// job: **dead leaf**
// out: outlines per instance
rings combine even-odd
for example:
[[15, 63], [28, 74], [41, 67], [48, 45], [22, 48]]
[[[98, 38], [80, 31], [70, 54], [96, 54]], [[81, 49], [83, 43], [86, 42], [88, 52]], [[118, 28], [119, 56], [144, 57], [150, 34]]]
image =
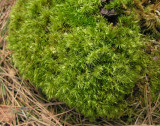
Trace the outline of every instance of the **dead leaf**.
[[1, 105], [0, 106], [0, 122], [6, 123], [10, 123], [8, 124], [12, 123], [15, 118], [15, 114], [13, 113], [12, 108], [11, 106]]
[[108, 10], [104, 8], [103, 7], [100, 13], [101, 13], [101, 14], [109, 17], [113, 16], [117, 16], [118, 15], [115, 10]]
[[9, 71], [9, 75], [14, 76], [16, 75], [16, 71], [14, 69], [10, 69]]

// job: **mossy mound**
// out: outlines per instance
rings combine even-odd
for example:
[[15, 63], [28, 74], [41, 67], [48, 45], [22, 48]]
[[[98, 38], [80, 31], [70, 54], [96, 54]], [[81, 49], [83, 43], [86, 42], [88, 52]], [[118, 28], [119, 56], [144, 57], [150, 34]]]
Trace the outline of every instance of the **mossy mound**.
[[[14, 51], [12, 56], [16, 67], [18, 68], [23, 77], [28, 79], [42, 89], [42, 91], [46, 94], [49, 99], [54, 97], [74, 108], [82, 113], [87, 117], [94, 118], [106, 116], [109, 118], [117, 118], [127, 113], [128, 99], [134, 93], [133, 89], [136, 85], [137, 81], [148, 72], [149, 56], [144, 50], [146, 40], [144, 38], [140, 32], [140, 27], [135, 19], [134, 13], [132, 13], [128, 16], [124, 14], [119, 15], [117, 20], [118, 20], [116, 25], [114, 25], [102, 16], [100, 12], [99, 6], [101, 6], [101, 0], [30, 0], [18, 0], [17, 3], [12, 12], [8, 38], [9, 42], [9, 48]], [[134, 7], [132, 0], [123, 0], [125, 5], [129, 4], [131, 7]], [[120, 1], [113, 5], [119, 8], [121, 3]]]

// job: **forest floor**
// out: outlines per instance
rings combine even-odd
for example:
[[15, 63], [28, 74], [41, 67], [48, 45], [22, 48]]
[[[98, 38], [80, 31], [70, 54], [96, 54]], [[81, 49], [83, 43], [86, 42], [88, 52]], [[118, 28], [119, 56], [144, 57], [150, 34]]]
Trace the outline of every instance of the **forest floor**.
[[0, 125], [4, 125], [23, 126], [62, 126], [72, 126], [70, 125], [82, 126], [80, 125], [87, 126], [118, 125], [149, 125], [160, 124], [160, 116], [159, 112], [160, 104], [159, 96], [156, 103], [152, 103], [148, 94], [145, 98], [146, 104], [140, 103], [136, 104], [135, 109], [135, 114], [133, 112], [134, 122], [129, 122], [123, 118], [118, 120], [109, 120], [105, 118], [101, 118], [95, 121], [90, 122], [87, 118], [84, 118], [81, 114], [77, 112], [72, 108], [70, 108], [62, 102], [60, 102], [54, 99], [50, 101], [46, 100], [45, 96], [27, 80], [23, 80], [23, 79], [19, 74], [18, 70], [14, 66], [10, 59], [11, 51], [6, 48], [7, 43], [6, 38], [8, 29], [9, 19], [9, 15], [11, 10], [15, 3], [15, 0], [0, 0]]

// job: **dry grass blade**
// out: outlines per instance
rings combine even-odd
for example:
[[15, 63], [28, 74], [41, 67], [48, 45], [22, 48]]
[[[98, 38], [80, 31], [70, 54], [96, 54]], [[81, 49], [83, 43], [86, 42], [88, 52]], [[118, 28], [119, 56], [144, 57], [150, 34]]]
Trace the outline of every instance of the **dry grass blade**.
[[[35, 88], [30, 82], [22, 79], [18, 72], [18, 70], [13, 67], [11, 63], [10, 58], [11, 51], [6, 49], [6, 42], [4, 39], [7, 34], [8, 19], [11, 8], [14, 4], [16, 0], [0, 0], [0, 58], [0, 126], [2, 123], [7, 123], [11, 125], [18, 126], [22, 126], [26, 125], [33, 126], [63, 126], [61, 125], [67, 126], [71, 126], [72, 124], [82, 126], [80, 125], [88, 126], [111, 125], [127, 125], [128, 123], [121, 120], [112, 121], [105, 118], [100, 119], [91, 123], [88, 119], [83, 117], [80, 113], [75, 112], [73, 109], [69, 108], [62, 102], [58, 102], [55, 100], [50, 101], [46, 100], [42, 93]], [[152, 103], [150, 96], [149, 82], [147, 76], [146, 78], [147, 82], [144, 95], [145, 103], [142, 101], [135, 103], [135, 111], [134, 116], [137, 117], [133, 123], [138, 125], [143, 123], [148, 124], [156, 124], [160, 123], [160, 94], [156, 103]]]
[[15, 1], [16, 0], [1, 0], [0, 3], [0, 32], [2, 36], [1, 35], [0, 41], [1, 43], [7, 33], [7, 32], [6, 28], [7, 30], [6, 26], [8, 21], [9, 14], [12, 6], [14, 5]]

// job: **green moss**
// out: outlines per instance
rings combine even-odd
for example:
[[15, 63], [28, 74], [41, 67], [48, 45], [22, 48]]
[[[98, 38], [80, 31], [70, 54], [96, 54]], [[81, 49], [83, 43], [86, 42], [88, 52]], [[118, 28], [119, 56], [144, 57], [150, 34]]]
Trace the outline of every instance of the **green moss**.
[[[145, 75], [148, 72], [147, 65], [149, 55], [143, 50], [145, 46], [143, 37], [140, 31], [140, 27], [134, 17], [134, 13], [129, 16], [123, 15], [119, 16], [117, 25], [115, 27], [99, 14], [99, 10], [100, 0], [53, 0], [55, 1], [47, 0], [18, 0], [16, 5], [12, 11], [8, 37], [9, 43], [8, 47], [15, 52], [12, 56], [15, 65], [19, 70], [23, 77], [32, 81], [36, 86], [41, 88], [46, 95], [50, 99], [54, 97], [66, 103], [71, 107], [73, 107], [88, 117], [95, 118], [105, 116], [109, 118], [118, 118], [125, 114], [127, 109], [128, 103], [126, 99], [130, 97], [138, 79]], [[126, 0], [122, 0], [127, 4]]]
[[122, 9], [133, 8], [134, 4], [134, 1], [132, 0], [115, 0], [112, 2], [111, 0], [110, 4], [105, 4], [105, 8], [108, 9], [114, 9], [118, 12], [122, 12]]

